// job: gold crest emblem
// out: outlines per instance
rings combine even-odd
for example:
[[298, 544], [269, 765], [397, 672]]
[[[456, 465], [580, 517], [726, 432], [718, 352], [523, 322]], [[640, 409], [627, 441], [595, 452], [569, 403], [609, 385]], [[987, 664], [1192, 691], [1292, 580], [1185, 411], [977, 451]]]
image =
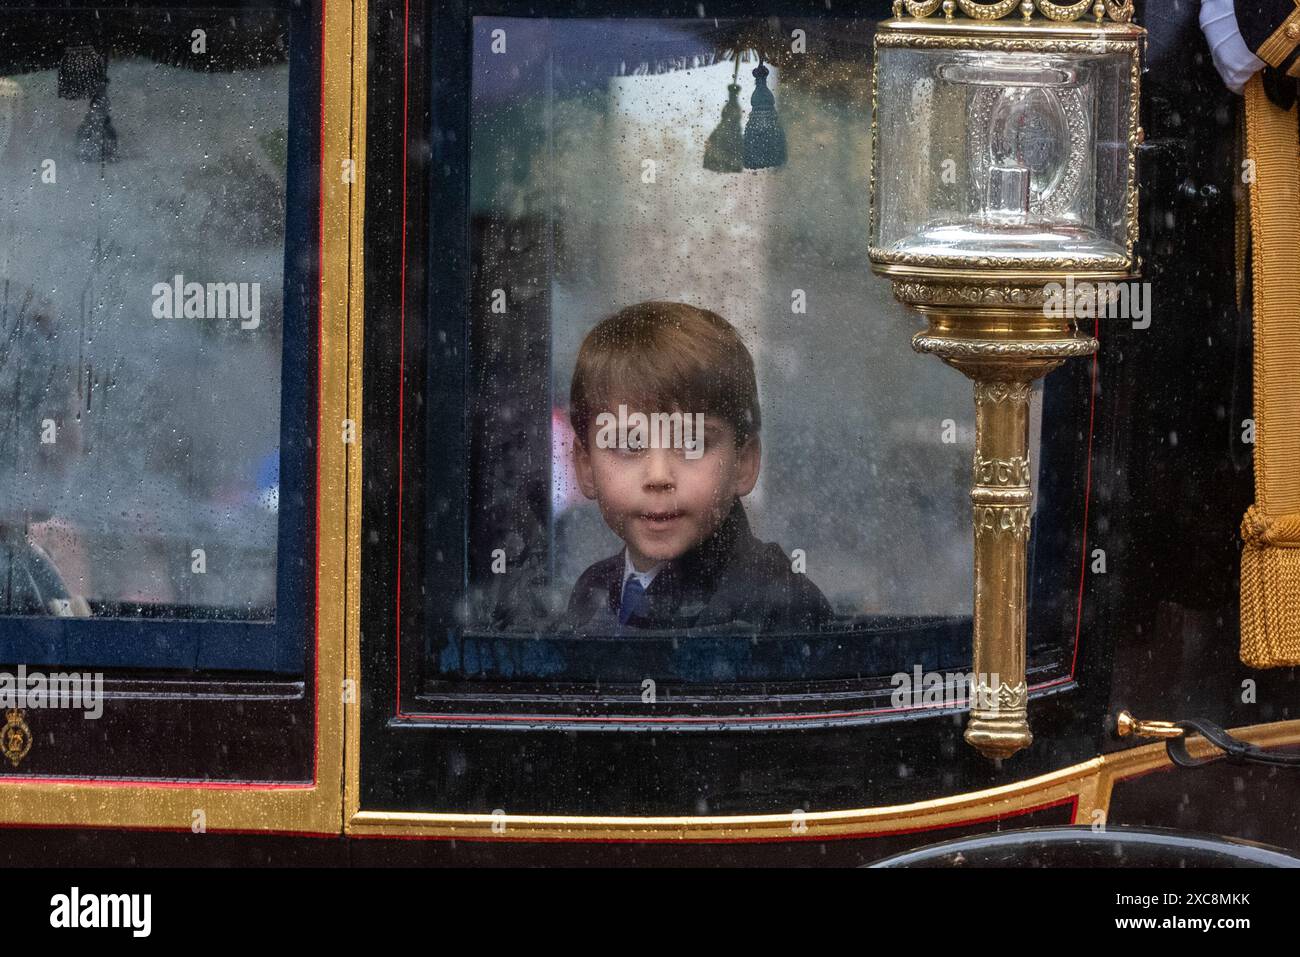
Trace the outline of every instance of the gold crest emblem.
[[31, 749], [33, 739], [31, 730], [24, 719], [24, 710], [11, 709], [6, 711], [6, 723], [0, 731], [0, 751], [16, 767]]

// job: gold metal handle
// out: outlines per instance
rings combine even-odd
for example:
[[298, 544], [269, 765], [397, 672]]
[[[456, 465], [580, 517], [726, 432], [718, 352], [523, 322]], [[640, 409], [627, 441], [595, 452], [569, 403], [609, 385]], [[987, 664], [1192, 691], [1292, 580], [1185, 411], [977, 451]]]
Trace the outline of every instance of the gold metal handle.
[[1140, 720], [1133, 717], [1129, 711], [1123, 710], [1117, 717], [1117, 732], [1120, 737], [1126, 737], [1133, 736], [1141, 738], [1167, 739], [1182, 737], [1184, 733], [1183, 729], [1178, 727], [1171, 722], [1160, 720]]

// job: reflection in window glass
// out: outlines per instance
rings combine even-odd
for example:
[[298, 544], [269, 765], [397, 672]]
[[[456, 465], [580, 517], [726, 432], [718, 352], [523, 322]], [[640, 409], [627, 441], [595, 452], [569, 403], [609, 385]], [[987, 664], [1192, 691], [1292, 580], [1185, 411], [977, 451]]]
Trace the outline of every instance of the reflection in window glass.
[[[470, 242], [474, 272], [469, 326], [469, 599], [465, 635], [439, 653], [443, 671], [497, 675], [570, 671], [530, 650], [506, 667], [491, 637], [568, 628], [606, 636], [638, 628], [843, 633], [870, 623], [966, 623], [944, 632], [967, 655], [972, 570], [968, 492], [974, 436], [969, 383], [940, 363], [913, 353], [908, 339], [918, 324], [870, 271], [867, 250], [870, 143], [870, 24], [828, 20], [805, 23], [806, 46], [793, 51], [788, 33], [769, 34], [766, 21], [474, 19], [470, 112]], [[631, 413], [701, 415], [706, 428], [700, 459], [683, 449], [630, 448], [575, 444], [574, 425], [623, 405]], [[717, 454], [706, 482], [692, 490], [692, 476]], [[837, 646], [858, 673], [866, 659], [846, 646]], [[808, 660], [806, 643], [780, 653]], [[755, 397], [740, 372], [751, 361]], [[738, 442], [751, 420], [755, 445]], [[716, 576], [717, 563], [745, 566]]]
[[182, 17], [162, 10], [136, 16], [130, 30], [105, 37], [87, 17], [52, 18], [60, 36], [14, 50], [0, 77], [0, 401], [0, 614], [197, 617], [268, 621], [275, 618], [289, 66], [285, 17], [272, 11], [221, 15], [193, 34]]

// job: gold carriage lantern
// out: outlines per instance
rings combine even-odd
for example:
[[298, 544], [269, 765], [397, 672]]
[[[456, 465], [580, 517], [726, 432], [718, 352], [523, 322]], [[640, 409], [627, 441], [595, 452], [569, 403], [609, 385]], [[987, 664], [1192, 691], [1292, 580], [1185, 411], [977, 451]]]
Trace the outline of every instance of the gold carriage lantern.
[[923, 313], [929, 326], [912, 339], [915, 350], [936, 355], [974, 380], [976, 439], [972, 493], [975, 557], [973, 686], [966, 740], [988, 757], [1008, 757], [1032, 743], [1027, 714], [1026, 649], [1026, 558], [1032, 501], [1028, 432], [1030, 384], [1071, 357], [1091, 355], [1098, 342], [1070, 317], [1100, 313], [1074, 309], [1065, 291], [1107, 289], [1134, 274], [1137, 225], [1136, 150], [1141, 138], [1138, 115], [1140, 60], [1145, 31], [1130, 22], [1133, 4], [1024, 2], [911, 1], [894, 4], [894, 18], [880, 24], [875, 37], [872, 195], [870, 257], [875, 271], [891, 278], [897, 299]]

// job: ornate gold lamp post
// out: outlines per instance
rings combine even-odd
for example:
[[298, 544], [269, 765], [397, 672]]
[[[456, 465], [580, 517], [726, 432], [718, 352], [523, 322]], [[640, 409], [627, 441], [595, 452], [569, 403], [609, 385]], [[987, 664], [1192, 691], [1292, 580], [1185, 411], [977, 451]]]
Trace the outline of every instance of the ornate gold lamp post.
[[1026, 652], [1026, 557], [1032, 500], [1028, 434], [1030, 384], [1071, 357], [1092, 354], [1098, 342], [1076, 326], [1070, 294], [1107, 297], [1115, 282], [1133, 276], [1137, 217], [1135, 158], [1141, 135], [1138, 115], [1140, 59], [1145, 30], [1131, 23], [1132, 2], [1061, 5], [1045, 2], [952, 3], [935, 0], [895, 2], [894, 18], [880, 24], [875, 37], [871, 257], [874, 270], [893, 280], [895, 296], [927, 317], [930, 326], [912, 339], [916, 351], [934, 354], [975, 381], [976, 435], [973, 489], [975, 560], [973, 690], [966, 740], [988, 757], [1008, 757], [1033, 742], [1027, 715]]

